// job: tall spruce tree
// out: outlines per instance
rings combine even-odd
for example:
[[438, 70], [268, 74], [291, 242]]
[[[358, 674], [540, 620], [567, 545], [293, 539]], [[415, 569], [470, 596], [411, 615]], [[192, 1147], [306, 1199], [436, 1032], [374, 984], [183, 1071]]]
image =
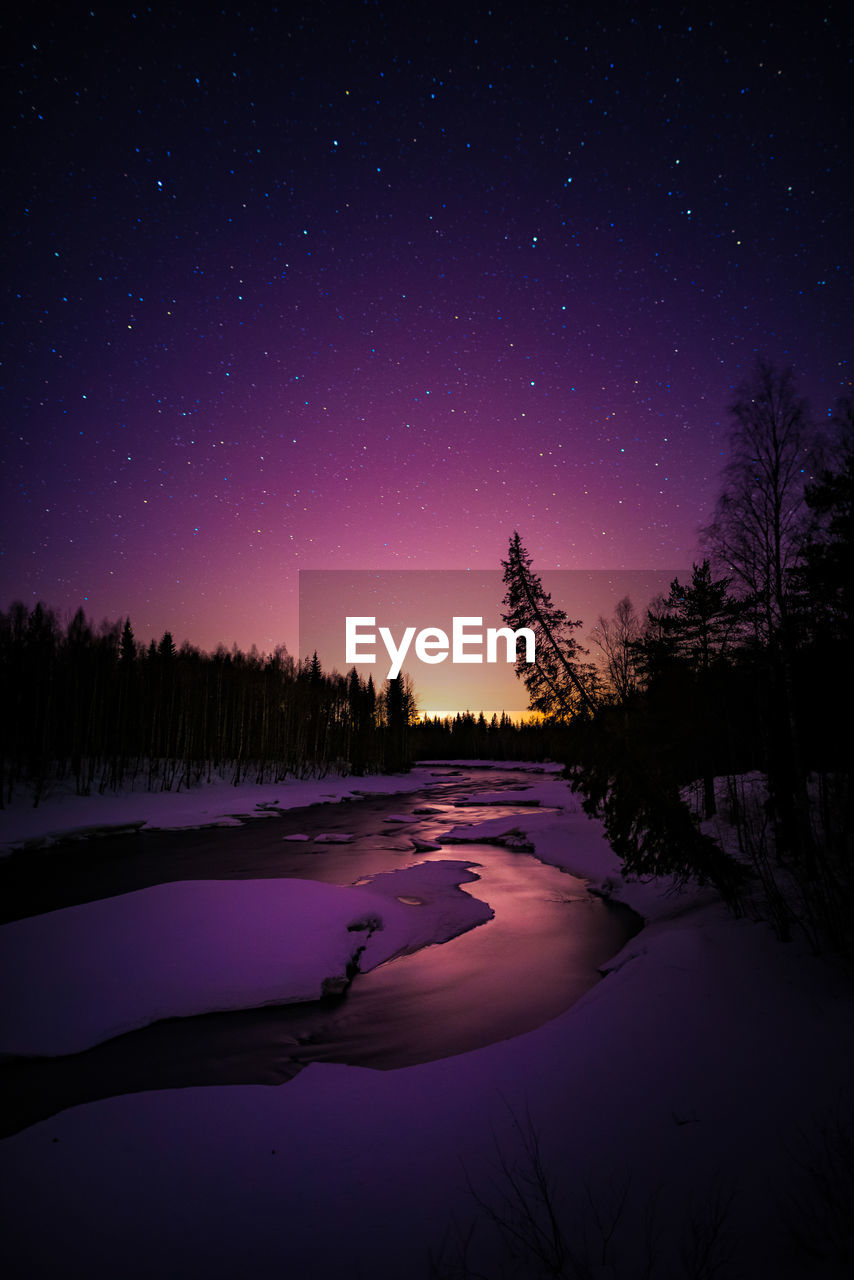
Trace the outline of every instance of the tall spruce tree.
[[674, 654], [695, 670], [706, 671], [724, 655], [744, 614], [744, 608], [729, 595], [731, 578], [713, 579], [709, 559], [699, 564], [693, 564], [690, 584], [683, 584], [674, 578], [660, 614], [652, 613], [651, 620], [663, 633], [671, 638]]
[[135, 661], [136, 655], [136, 644], [129, 617], [126, 617], [121, 634], [120, 647], [120, 659], [123, 664], [130, 665]]
[[586, 652], [580, 648], [572, 632], [582, 625], [580, 621], [569, 621], [564, 610], [554, 606], [550, 593], [546, 592], [517, 531], [511, 539], [507, 559], [502, 561], [505, 592], [502, 619], [510, 629], [530, 628], [535, 638], [535, 661], [529, 664], [523, 657], [517, 659], [516, 674], [523, 679], [528, 691], [530, 708], [551, 720], [566, 721], [580, 714], [592, 714], [596, 707], [594, 667], [581, 661]]
[[396, 771], [406, 770], [410, 767], [409, 746], [409, 729], [416, 719], [417, 714], [414, 690], [411, 679], [405, 672], [396, 678], [387, 680], [384, 686], [385, 724], [385, 743], [384, 764], [385, 770]]

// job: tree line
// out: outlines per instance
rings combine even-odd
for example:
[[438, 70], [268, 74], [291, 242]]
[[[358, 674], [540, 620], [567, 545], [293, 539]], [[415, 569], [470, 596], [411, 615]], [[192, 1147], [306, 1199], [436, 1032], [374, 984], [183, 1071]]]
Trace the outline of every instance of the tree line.
[[[760, 362], [731, 405], [730, 453], [712, 518], [702, 532], [703, 560], [640, 615], [628, 597], [592, 629], [597, 662], [577, 640], [580, 624], [550, 599], [517, 532], [504, 565], [504, 623], [536, 633], [536, 663], [517, 663], [536, 723], [466, 713], [418, 723], [414, 688], [406, 675], [377, 689], [357, 673], [324, 672], [317, 657], [296, 661], [283, 647], [268, 655], [176, 646], [169, 632], [146, 645], [136, 642], [129, 618], [95, 626], [80, 609], [65, 626], [47, 606], [16, 603], [0, 616], [0, 804], [24, 783], [37, 803], [52, 779], [71, 779], [80, 794], [139, 784], [158, 790], [189, 786], [212, 774], [259, 782], [333, 771], [359, 773], [407, 768], [412, 758], [562, 759], [587, 811], [600, 816], [629, 873], [713, 882], [738, 910], [749, 903], [757, 885], [781, 935], [799, 924], [818, 937], [851, 944], [854, 799], [851, 780], [852, 652], [854, 401], [840, 400], [825, 433], [818, 432], [789, 372]], [[738, 833], [738, 855], [722, 847], [709, 824], [722, 804]]]
[[50, 781], [72, 779], [78, 795], [139, 784], [155, 790], [184, 788], [216, 773], [234, 781], [273, 781], [334, 771], [361, 773], [405, 769], [409, 760], [409, 728], [415, 714], [414, 692], [407, 678], [387, 683], [379, 690], [353, 670], [347, 675], [324, 672], [317, 657], [297, 661], [282, 648], [269, 655], [218, 648], [212, 655], [186, 644], [177, 649], [170, 631], [146, 647], [136, 641], [129, 618], [95, 627], [80, 608], [64, 627], [54, 611], [39, 603], [30, 609], [18, 601], [0, 616], [0, 803], [8, 803], [17, 785], [29, 787], [36, 805]]
[[[603, 818], [610, 841], [631, 873], [713, 882], [737, 910], [760, 901], [782, 937], [802, 926], [812, 939], [850, 948], [854, 942], [854, 803], [851, 750], [854, 554], [854, 400], [840, 399], [825, 432], [818, 431], [789, 371], [760, 360], [731, 405], [730, 453], [712, 518], [701, 532], [702, 561], [640, 615], [627, 597], [609, 618], [600, 617], [591, 635], [598, 662], [578, 643], [578, 627], [545, 591], [517, 532], [504, 562], [506, 625], [533, 627], [537, 638], [537, 666], [516, 666], [528, 687], [530, 705], [564, 730], [560, 755], [587, 811]], [[712, 822], [720, 805], [737, 833], [738, 851], [723, 848]]]
[[454, 716], [422, 718], [411, 727], [409, 738], [413, 758], [417, 760], [446, 759], [484, 759], [500, 761], [554, 761], [561, 750], [563, 735], [555, 725], [536, 721], [514, 720], [503, 711], [500, 716], [495, 712], [488, 721], [483, 712], [476, 715], [467, 710]]

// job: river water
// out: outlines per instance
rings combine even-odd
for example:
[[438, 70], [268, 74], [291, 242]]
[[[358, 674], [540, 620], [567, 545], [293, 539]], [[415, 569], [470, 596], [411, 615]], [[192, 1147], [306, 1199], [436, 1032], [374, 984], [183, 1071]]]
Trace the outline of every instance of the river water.
[[[472, 1050], [535, 1028], [564, 1011], [600, 979], [599, 969], [639, 927], [636, 915], [588, 894], [582, 881], [528, 853], [489, 844], [446, 844], [441, 851], [414, 853], [411, 837], [433, 841], [452, 826], [513, 814], [524, 830], [525, 807], [469, 803], [478, 793], [530, 787], [532, 774], [511, 768], [457, 771], [437, 767], [430, 786], [417, 792], [285, 811], [240, 827], [178, 832], [146, 832], [14, 856], [0, 866], [0, 887], [6, 920], [171, 881], [197, 879], [294, 877], [344, 885], [363, 883], [380, 872], [441, 858], [471, 862], [478, 879], [463, 888], [492, 907], [495, 918], [449, 941], [388, 962], [368, 974], [357, 974], [346, 994], [316, 1002], [162, 1021], [81, 1053], [58, 1058], [8, 1061], [1, 1068], [0, 1132], [11, 1133], [76, 1103], [139, 1090], [213, 1084], [282, 1083], [312, 1062], [325, 1061], [392, 1069]], [[352, 835], [350, 844], [325, 845], [284, 841], [288, 834], [317, 835], [323, 832]]]

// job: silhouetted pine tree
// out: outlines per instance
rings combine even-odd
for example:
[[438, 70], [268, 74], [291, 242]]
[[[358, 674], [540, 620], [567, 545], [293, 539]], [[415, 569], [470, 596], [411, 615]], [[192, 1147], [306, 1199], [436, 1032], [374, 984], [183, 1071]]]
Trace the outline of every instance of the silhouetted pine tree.
[[515, 632], [521, 628], [529, 628], [535, 636], [535, 661], [530, 665], [522, 655], [517, 659], [516, 674], [522, 678], [528, 690], [530, 708], [551, 719], [565, 721], [581, 713], [592, 713], [597, 702], [592, 689], [595, 678], [593, 666], [579, 661], [584, 654], [571, 632], [581, 625], [580, 621], [570, 622], [565, 612], [553, 604], [550, 593], [544, 590], [540, 577], [533, 571], [531, 558], [523, 546], [519, 533], [515, 532], [510, 542], [507, 560], [502, 561], [505, 588], [503, 620]]
[[409, 748], [409, 731], [416, 714], [415, 699], [412, 684], [408, 675], [402, 674], [396, 678], [385, 681], [383, 690], [385, 729], [384, 767], [386, 771], [408, 770], [411, 764]]
[[[682, 585], [677, 578], [672, 582], [669, 594], [655, 610], [649, 610], [649, 632], [654, 651], [648, 663], [641, 662], [648, 672], [646, 684], [648, 696], [663, 700], [671, 698], [674, 731], [680, 731], [687, 720], [692, 725], [688, 738], [695, 744], [687, 757], [696, 773], [702, 776], [705, 818], [710, 818], [716, 811], [714, 776], [721, 757], [720, 744], [725, 722], [728, 689], [721, 677], [721, 667], [738, 634], [744, 615], [744, 606], [729, 595], [730, 579], [713, 580], [708, 559], [699, 564], [694, 564], [690, 583]], [[636, 647], [643, 653], [645, 643], [642, 639]]]
[[125, 619], [122, 631], [120, 646], [120, 655], [121, 661], [127, 665], [132, 664], [136, 658], [136, 644], [129, 617]]

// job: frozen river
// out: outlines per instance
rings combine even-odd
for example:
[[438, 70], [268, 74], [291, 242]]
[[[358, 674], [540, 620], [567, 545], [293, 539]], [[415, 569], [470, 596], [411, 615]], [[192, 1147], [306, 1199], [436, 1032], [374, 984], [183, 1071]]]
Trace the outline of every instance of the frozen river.
[[[355, 978], [345, 995], [308, 1003], [168, 1019], [74, 1055], [6, 1064], [4, 1131], [8, 1133], [77, 1103], [140, 1090], [211, 1084], [277, 1083], [289, 1079], [310, 1062], [326, 1061], [389, 1069], [451, 1056], [529, 1031], [562, 1013], [599, 979], [599, 968], [634, 932], [639, 918], [588, 894], [583, 882], [521, 849], [486, 843], [442, 842], [449, 829], [513, 815], [524, 830], [530, 771], [502, 769], [456, 771], [437, 767], [431, 785], [417, 792], [284, 811], [240, 827], [113, 837], [7, 859], [0, 870], [6, 919], [19, 918], [171, 881], [294, 877], [341, 885], [364, 883], [379, 874], [425, 861], [447, 858], [470, 861], [478, 879], [463, 888], [493, 909], [493, 919], [450, 940], [393, 960]], [[320, 834], [350, 838], [347, 843], [316, 843]], [[427, 842], [441, 844], [441, 849], [418, 849]]]

